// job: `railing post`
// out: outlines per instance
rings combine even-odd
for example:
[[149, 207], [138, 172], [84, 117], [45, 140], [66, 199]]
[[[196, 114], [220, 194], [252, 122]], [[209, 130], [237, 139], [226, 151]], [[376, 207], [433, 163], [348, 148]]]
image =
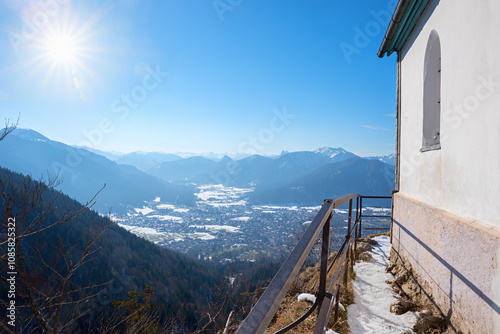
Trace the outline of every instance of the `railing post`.
[[357, 197], [356, 198], [356, 221], [358, 220], [359, 216], [359, 199], [361, 198]]
[[[357, 224], [355, 228], [354, 245], [354, 254], [356, 253], [357, 245], [357, 241], [359, 237], [358, 232], [358, 228]], [[359, 197], [360, 196], [356, 197], [356, 207], [355, 224], [359, 223], [358, 222], [359, 208]]]
[[352, 199], [350, 199], [349, 202], [348, 220], [348, 227], [347, 236], [351, 237], [351, 227], [352, 211]]
[[[319, 305], [321, 305], [326, 292], [326, 286], [328, 270], [329, 243], [330, 235], [330, 227], [332, 216], [332, 212], [330, 214], [324, 226], [323, 225], [322, 242], [321, 260], [320, 271], [320, 280], [318, 293], [317, 297], [318, 299]], [[321, 311], [319, 307], [318, 312]]]
[[339, 305], [340, 289], [337, 289], [337, 292], [335, 298], [334, 315], [334, 322], [335, 324], [338, 320], [339, 314]]
[[351, 256], [350, 267], [352, 273], [354, 270], [355, 254], [355, 248], [353, 247], [350, 248], [351, 254]]
[[359, 237], [363, 236], [362, 235], [362, 212], [363, 208], [362, 203], [362, 198], [364, 197], [360, 197], [360, 204], [359, 221]]
[[[359, 222], [359, 203], [360, 197], [358, 197], [360, 196], [356, 197], [356, 218], [355, 222]], [[358, 239], [360, 237], [359, 230], [358, 226], [356, 229], [356, 239]]]
[[349, 250], [348, 246], [349, 246], [347, 243], [345, 251], [346, 252], [345, 263], [339, 263], [339, 265], [345, 266], [347, 267], [345, 271], [344, 270], [343, 280], [343, 284], [346, 288], [347, 287], [348, 269], [349, 254]]
[[350, 247], [351, 229], [352, 209], [352, 199], [349, 200], [348, 223], [348, 228], [346, 238], [347, 242], [346, 246], [346, 252], [347, 252], [345, 261], [347, 262], [345, 263], [347, 267], [344, 273], [343, 282], [344, 286], [347, 287], [347, 280], [349, 273], [348, 274], [349, 270], [348, 262], [352, 260], [350, 256]]

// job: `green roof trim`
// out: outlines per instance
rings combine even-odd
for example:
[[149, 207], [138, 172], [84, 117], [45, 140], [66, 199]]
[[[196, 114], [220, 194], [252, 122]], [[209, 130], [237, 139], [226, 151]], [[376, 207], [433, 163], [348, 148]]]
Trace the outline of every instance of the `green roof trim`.
[[414, 28], [418, 20], [423, 12], [429, 1], [430, 0], [412, 0], [408, 6], [392, 40], [387, 51], [387, 55], [390, 56], [394, 51], [398, 51], [402, 48], [411, 32]]
[[[378, 53], [379, 57], [383, 57], [385, 52], [389, 57], [393, 52], [401, 50], [426, 7], [430, 0], [400, 0], [387, 30], [386, 35]], [[402, 17], [399, 21], [395, 18]], [[405, 11], [402, 14], [401, 11]]]

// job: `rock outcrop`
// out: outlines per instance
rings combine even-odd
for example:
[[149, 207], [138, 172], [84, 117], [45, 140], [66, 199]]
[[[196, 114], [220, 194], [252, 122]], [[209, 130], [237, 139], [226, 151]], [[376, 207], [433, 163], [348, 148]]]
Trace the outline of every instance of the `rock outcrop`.
[[432, 296], [425, 293], [426, 283], [418, 277], [409, 263], [403, 261], [392, 248], [390, 256], [390, 264], [387, 268], [386, 271], [394, 275], [394, 281], [386, 281], [400, 297], [391, 306], [390, 311], [396, 314], [403, 314], [409, 311], [420, 311], [419, 316], [416, 323], [413, 327], [413, 331], [418, 334], [444, 334], [453, 333], [447, 325], [445, 318], [431, 300]]

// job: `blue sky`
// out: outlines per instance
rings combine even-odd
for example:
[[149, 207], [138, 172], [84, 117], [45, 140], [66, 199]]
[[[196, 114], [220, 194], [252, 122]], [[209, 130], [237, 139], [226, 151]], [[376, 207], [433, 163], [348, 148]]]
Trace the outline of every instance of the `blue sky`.
[[[148, 1], [130, 0], [107, 1], [47, 0], [38, 1], [0, 0], [0, 117], [14, 120], [20, 114], [20, 127], [33, 129], [52, 139], [69, 144], [80, 144], [113, 151], [216, 152], [274, 154], [283, 151], [312, 150], [322, 146], [341, 147], [361, 155], [379, 155], [393, 153], [395, 145], [396, 57], [379, 59], [376, 54], [386, 29], [388, 13], [393, 11], [397, 1], [355, 0], [351, 1], [301, 0], [223, 0], [219, 1], [169, 0]], [[62, 41], [72, 47], [62, 56], [55, 49]]]

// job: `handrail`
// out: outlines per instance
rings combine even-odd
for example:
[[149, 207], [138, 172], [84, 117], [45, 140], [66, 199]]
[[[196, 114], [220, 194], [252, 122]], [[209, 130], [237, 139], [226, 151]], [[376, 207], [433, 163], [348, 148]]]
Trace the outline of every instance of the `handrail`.
[[[358, 233], [357, 231], [356, 238], [357, 238], [361, 237], [362, 223], [362, 219], [365, 218], [391, 218], [392, 214], [391, 212], [391, 215], [364, 215], [362, 205], [363, 199], [392, 199], [392, 197], [390, 196], [368, 196], [360, 195], [359, 198], [359, 206], [360, 208], [359, 213], [359, 217], [357, 213], [357, 217], [359, 220]], [[390, 230], [390, 228], [382, 228], [379, 227], [375, 228], [364, 228], [364, 230]]]
[[[320, 264], [320, 282], [316, 296], [316, 301], [308, 311], [296, 321], [276, 333], [283, 333], [291, 329], [307, 318], [318, 307], [318, 316], [314, 333], [324, 333], [332, 307], [335, 306], [335, 321], [338, 315], [338, 305], [340, 294], [340, 285], [342, 281], [347, 285], [348, 264], [353, 265], [354, 252], [356, 247], [356, 239], [361, 236], [362, 198], [392, 198], [385, 196], [363, 196], [356, 194], [352, 194], [333, 200], [329, 199], [325, 200], [318, 213], [260, 298], [237, 330], [236, 334], [245, 334], [264, 333], [268, 327], [290, 287], [299, 272], [321, 231], [323, 231], [322, 238], [322, 248]], [[349, 201], [349, 211], [348, 228], [346, 239], [332, 264], [328, 266], [330, 227], [333, 209]], [[333, 279], [328, 289], [326, 289], [326, 276], [341, 253], [342, 255]], [[353, 208], [352, 201], [356, 197], [356, 215], [351, 227], [352, 212]], [[336, 281], [334, 295], [330, 294]]]

